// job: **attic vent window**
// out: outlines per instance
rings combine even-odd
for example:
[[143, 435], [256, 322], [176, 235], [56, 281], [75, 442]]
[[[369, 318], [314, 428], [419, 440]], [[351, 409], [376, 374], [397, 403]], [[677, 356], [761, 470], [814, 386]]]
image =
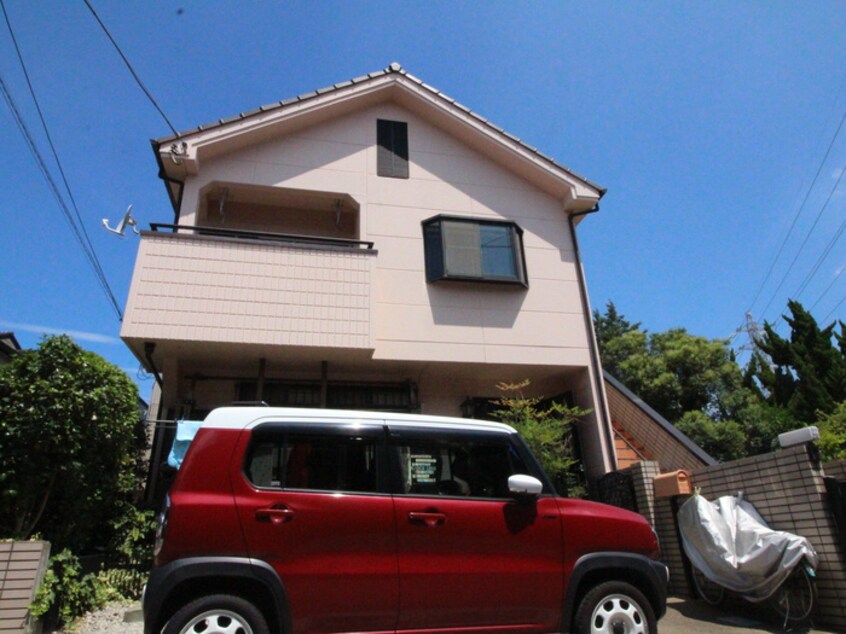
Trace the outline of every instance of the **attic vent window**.
[[505, 221], [493, 221], [447, 216], [437, 216], [423, 221], [426, 275], [429, 282], [445, 280], [496, 282], [528, 286], [522, 240], [522, 229], [514, 223]]
[[408, 158], [409, 154], [408, 135], [408, 124], [404, 122], [377, 119], [377, 176], [409, 179]]

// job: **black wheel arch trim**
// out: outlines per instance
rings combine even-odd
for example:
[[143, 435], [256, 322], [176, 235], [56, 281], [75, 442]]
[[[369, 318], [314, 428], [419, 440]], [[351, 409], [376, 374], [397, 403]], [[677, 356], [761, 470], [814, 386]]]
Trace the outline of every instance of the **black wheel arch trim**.
[[153, 569], [145, 589], [142, 601], [145, 634], [158, 634], [165, 624], [161, 622], [163, 608], [172, 592], [180, 585], [191, 580], [212, 578], [245, 579], [258, 582], [267, 588], [274, 604], [277, 617], [275, 622], [269, 624], [273, 630], [286, 634], [291, 634], [292, 630], [287, 592], [283, 583], [271, 565], [262, 560], [237, 557], [197, 557], [177, 560]]
[[572, 619], [577, 607], [576, 602], [579, 596], [579, 590], [582, 580], [588, 575], [596, 571], [622, 569], [630, 570], [647, 582], [650, 587], [649, 591], [639, 588], [647, 597], [655, 600], [652, 605], [657, 620], [662, 618], [666, 611], [666, 605], [668, 578], [667, 567], [662, 563], [639, 554], [624, 552], [599, 552], [584, 555], [578, 559], [572, 571], [567, 585], [562, 618], [562, 632], [570, 632]]

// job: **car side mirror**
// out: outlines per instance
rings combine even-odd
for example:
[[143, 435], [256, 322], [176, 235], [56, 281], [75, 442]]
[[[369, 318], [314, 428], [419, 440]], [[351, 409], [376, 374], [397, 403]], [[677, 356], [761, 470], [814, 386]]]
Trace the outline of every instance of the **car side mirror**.
[[521, 474], [516, 474], [508, 477], [508, 487], [509, 491], [513, 496], [523, 498], [529, 497], [532, 498], [538, 497], [542, 492], [543, 486], [542, 482], [533, 476]]

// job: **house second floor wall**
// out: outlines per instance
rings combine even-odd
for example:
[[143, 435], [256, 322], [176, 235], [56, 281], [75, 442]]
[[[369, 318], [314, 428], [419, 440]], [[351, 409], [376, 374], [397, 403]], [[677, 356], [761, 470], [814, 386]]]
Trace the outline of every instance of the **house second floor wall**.
[[[158, 339], [368, 350], [374, 359], [559, 365], [585, 368], [589, 363], [589, 321], [580, 292], [574, 244], [567, 218], [566, 202], [519, 176], [499, 157], [496, 161], [411, 110], [386, 101], [204, 159], [193, 173], [186, 175], [178, 222], [181, 226], [305, 235], [367, 243], [298, 244], [257, 238], [251, 234], [229, 235], [153, 232], [143, 235], [122, 333], [126, 340]], [[423, 221], [438, 217], [514, 223], [521, 233], [526, 283], [479, 281], [427, 280]], [[408, 138], [408, 178], [379, 176], [376, 120], [406, 122]]]

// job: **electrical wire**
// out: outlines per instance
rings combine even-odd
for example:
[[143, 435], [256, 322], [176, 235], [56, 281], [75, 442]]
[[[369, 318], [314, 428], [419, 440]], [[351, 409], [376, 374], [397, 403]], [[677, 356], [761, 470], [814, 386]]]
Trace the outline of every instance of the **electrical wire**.
[[812, 306], [810, 307], [809, 312], [812, 311], [827, 294], [841, 276], [846, 270], [846, 265], [840, 268], [832, 280], [829, 284], [816, 300]]
[[798, 298], [804, 291], [811, 280], [819, 270], [822, 264], [831, 252], [834, 246], [846, 229], [846, 218], [840, 226], [822, 252], [809, 273], [805, 278], [799, 288], [794, 292], [793, 297]]
[[101, 263], [87, 231], [77, 204], [48, 127], [27, 68], [6, 8], [4, 0], [0, 0], [0, 4], [6, 23], [12, 41], [31, 96], [34, 103], [44, 132], [75, 214], [79, 231], [82, 245], [102, 286], [107, 290], [107, 294], [111, 301], [114, 296], [109, 284]]
[[41, 173], [48, 185], [67, 221], [109, 301], [117, 314], [119, 321], [123, 318], [121, 309], [98, 264], [93, 253], [88, 250], [80, 229], [77, 225], [56, 183], [53, 179], [12, 97], [2, 76], [0, 76], [0, 88], [9, 109]]
[[823, 318], [822, 322], [825, 323], [828, 319], [828, 318], [832, 316], [843, 303], [846, 302], [846, 296], [844, 296], [827, 315]]
[[[843, 115], [822, 159], [807, 191], [779, 248], [769, 267], [764, 279], [760, 285], [753, 299], [747, 312], [750, 312], [754, 306], [770, 277], [776, 264], [780, 258], [797, 222], [803, 211], [813, 189], [819, 177], [846, 120], [846, 110]], [[766, 308], [762, 313], [762, 315], [766, 312]]]
[[100, 26], [108, 38], [133, 77], [137, 84], [171, 130], [174, 136], [179, 137], [179, 134], [144, 84], [115, 40], [88, 0], [83, 0], [85, 4]]
[[765, 315], [793, 268], [803, 251], [827, 207], [834, 195], [846, 171], [841, 169], [840, 173], [827, 197], [825, 202], [822, 206], [792, 261], [762, 312], [761, 315]]

